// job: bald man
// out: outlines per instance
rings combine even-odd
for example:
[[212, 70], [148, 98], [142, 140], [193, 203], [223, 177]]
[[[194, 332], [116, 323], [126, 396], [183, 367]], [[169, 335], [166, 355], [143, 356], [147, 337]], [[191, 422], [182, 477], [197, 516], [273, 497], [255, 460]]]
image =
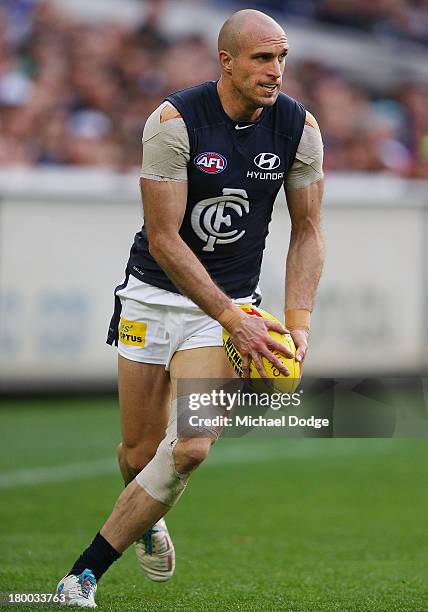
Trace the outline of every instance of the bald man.
[[277, 350], [289, 357], [294, 356], [267, 331], [287, 332], [280, 324], [244, 313], [239, 304], [259, 304], [258, 278], [273, 205], [280, 187], [285, 188], [292, 229], [286, 266], [285, 321], [297, 348], [295, 359], [303, 366], [307, 348], [310, 318], [323, 261], [323, 242], [320, 227], [320, 212], [323, 184], [321, 136], [316, 121], [302, 105], [280, 91], [288, 46], [286, 34], [274, 20], [259, 11], [245, 10], [234, 14], [221, 28], [218, 47], [221, 76], [218, 82], [210, 82], [172, 94], [148, 118], [143, 135], [143, 161], [140, 180], [144, 211], [144, 227], [136, 234], [123, 283], [116, 288], [115, 310], [109, 330], [108, 342], [119, 346], [119, 391], [123, 439], [117, 455], [126, 487], [101, 530], [57, 587], [57, 594], [68, 605], [94, 607], [97, 581], [124, 550], [136, 541], [138, 559], [148, 578], [160, 581], [170, 578], [175, 566], [174, 549], [163, 518], [183, 492], [194, 469], [203, 462], [220, 431], [202, 426], [197, 436], [181, 435], [177, 428], [177, 386], [182, 379], [227, 379], [235, 376], [222, 348], [222, 328], [226, 329], [241, 354], [243, 374], [248, 377], [251, 360], [262, 376], [267, 377], [262, 361], [263, 355], [286, 376], [290, 373], [275, 354]]

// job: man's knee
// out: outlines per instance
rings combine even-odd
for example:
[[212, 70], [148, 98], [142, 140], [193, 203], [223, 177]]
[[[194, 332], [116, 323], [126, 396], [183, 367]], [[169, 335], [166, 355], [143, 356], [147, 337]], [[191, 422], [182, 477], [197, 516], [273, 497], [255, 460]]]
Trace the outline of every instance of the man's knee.
[[126, 445], [123, 441], [117, 446], [117, 453], [119, 462], [125, 462], [128, 468], [134, 472], [138, 473], [151, 461], [155, 454], [157, 449], [154, 445], [144, 444], [140, 444], [133, 446]]
[[189, 438], [176, 441], [172, 431], [168, 433], [159, 446], [153, 459], [136, 477], [136, 481], [150, 495], [155, 499], [171, 507], [177, 502], [186, 487], [192, 472], [208, 455], [212, 440], [208, 438]]
[[178, 441], [174, 448], [173, 453], [176, 471], [179, 473], [186, 473], [191, 471], [198, 467], [206, 458], [208, 456], [213, 440], [208, 438], [186, 438]]

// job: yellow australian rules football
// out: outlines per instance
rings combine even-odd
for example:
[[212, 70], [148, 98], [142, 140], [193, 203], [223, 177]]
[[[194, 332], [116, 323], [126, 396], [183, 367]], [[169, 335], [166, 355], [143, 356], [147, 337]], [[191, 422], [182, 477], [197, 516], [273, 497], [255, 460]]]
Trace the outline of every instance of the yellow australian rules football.
[[[283, 375], [266, 357], [262, 357], [262, 362], [272, 387], [277, 391], [284, 393], [293, 393], [296, 389], [299, 383], [300, 375], [300, 364], [293, 358], [288, 358], [277, 350], [272, 352], [287, 368], [290, 372], [289, 376]], [[243, 373], [242, 366], [242, 356], [234, 344], [227, 330], [223, 329], [223, 344], [228, 358], [238, 376], [242, 377]], [[295, 355], [296, 349], [292, 338], [290, 334], [282, 334], [272, 330], [268, 330], [269, 335], [277, 341], [285, 346]], [[265, 311], [252, 305], [240, 305], [240, 308], [248, 314], [279, 322], [277, 318]], [[250, 378], [255, 380], [261, 377], [253, 361], [250, 362]]]

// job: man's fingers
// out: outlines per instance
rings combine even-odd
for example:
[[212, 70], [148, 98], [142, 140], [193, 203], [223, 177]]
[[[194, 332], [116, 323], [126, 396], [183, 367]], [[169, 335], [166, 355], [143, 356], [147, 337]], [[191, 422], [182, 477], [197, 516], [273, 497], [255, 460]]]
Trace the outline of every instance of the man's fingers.
[[282, 325], [277, 321], [270, 320], [268, 319], [264, 319], [264, 322], [267, 328], [267, 329], [271, 330], [276, 331], [281, 334], [286, 334], [290, 332]]
[[243, 356], [242, 357], [242, 367], [243, 375], [242, 373], [243, 378], [249, 378], [250, 376], [250, 357], [247, 355]]
[[306, 352], [306, 348], [300, 347], [299, 347], [296, 352], [296, 358], [295, 356], [296, 361], [301, 362], [304, 360]]
[[280, 373], [286, 376], [290, 376], [290, 371], [274, 353], [273, 353], [267, 349], [261, 354], [256, 352], [252, 354], [252, 356], [247, 355], [242, 357], [242, 362], [243, 378], [250, 378], [250, 364], [252, 359], [257, 370], [262, 378], [269, 378], [261, 358], [264, 357], [271, 363], [274, 368], [278, 369]]
[[270, 361], [273, 366], [280, 371], [283, 375], [287, 376], [291, 375], [289, 370], [275, 354], [267, 350], [263, 354], [264, 357]]
[[[257, 322], [253, 319], [249, 328], [252, 333], [251, 337], [244, 328], [236, 333], [236, 341], [242, 356], [242, 374], [244, 378], [250, 378], [250, 365], [252, 359], [257, 370], [262, 377], [268, 378], [267, 372], [261, 357], [265, 357], [283, 376], [290, 376], [290, 370], [282, 363], [282, 356], [288, 359], [294, 359], [295, 355], [287, 346], [271, 337], [267, 332], [272, 329], [283, 335], [289, 331], [277, 321], [262, 319], [266, 330], [263, 334], [263, 328], [260, 328], [260, 318]], [[304, 359], [304, 353], [300, 352], [298, 362]], [[242, 345], [239, 337], [242, 336]]]
[[268, 378], [268, 376], [265, 369], [261, 358], [259, 354], [255, 353], [253, 356], [253, 360], [256, 367], [259, 373], [262, 377], [263, 378]]
[[292, 359], [294, 356], [293, 352], [287, 347], [279, 342], [278, 342], [273, 339], [272, 338], [270, 343], [269, 341], [269, 347], [271, 351], [275, 351], [279, 352], [284, 355], [288, 358]]

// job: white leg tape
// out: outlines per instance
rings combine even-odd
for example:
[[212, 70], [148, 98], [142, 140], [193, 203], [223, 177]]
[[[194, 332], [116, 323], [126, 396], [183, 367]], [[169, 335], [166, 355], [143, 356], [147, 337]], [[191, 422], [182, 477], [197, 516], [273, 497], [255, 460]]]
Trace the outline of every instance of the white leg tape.
[[173, 455], [173, 449], [177, 441], [177, 411], [175, 400], [172, 404], [171, 416], [167, 428], [165, 437], [160, 444], [154, 457], [137, 476], [136, 480], [139, 485], [146, 490], [149, 495], [158, 501], [171, 507], [177, 502], [184, 490], [190, 478], [191, 473], [182, 474], [178, 474], [176, 470]]

